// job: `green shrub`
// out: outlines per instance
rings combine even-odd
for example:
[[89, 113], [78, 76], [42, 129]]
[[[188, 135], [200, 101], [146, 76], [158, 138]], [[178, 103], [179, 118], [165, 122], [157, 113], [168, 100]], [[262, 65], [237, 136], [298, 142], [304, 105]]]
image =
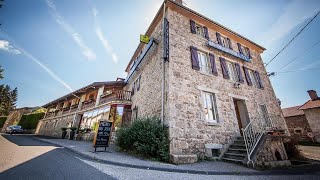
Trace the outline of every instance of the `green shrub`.
[[136, 120], [130, 125], [118, 129], [116, 135], [116, 144], [121, 150], [128, 151], [141, 155], [145, 157], [154, 159], [156, 160], [168, 162], [169, 160], [169, 149], [168, 130], [167, 128], [163, 128], [159, 119], [155, 118], [148, 118]]
[[6, 116], [2, 116], [4, 117], [0, 117], [0, 130], [2, 128], [7, 118]]
[[44, 113], [35, 113], [33, 114], [26, 114], [22, 116], [18, 125], [22, 126], [23, 129], [35, 129], [38, 123], [38, 121], [44, 117]]

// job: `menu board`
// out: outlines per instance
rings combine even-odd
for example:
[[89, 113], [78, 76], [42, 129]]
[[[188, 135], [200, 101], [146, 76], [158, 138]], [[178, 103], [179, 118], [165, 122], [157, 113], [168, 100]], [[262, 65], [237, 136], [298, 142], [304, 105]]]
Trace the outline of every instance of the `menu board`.
[[95, 138], [94, 137], [93, 145], [95, 148], [100, 147], [108, 147], [110, 140], [112, 128], [112, 122], [104, 121], [99, 121], [98, 127]]

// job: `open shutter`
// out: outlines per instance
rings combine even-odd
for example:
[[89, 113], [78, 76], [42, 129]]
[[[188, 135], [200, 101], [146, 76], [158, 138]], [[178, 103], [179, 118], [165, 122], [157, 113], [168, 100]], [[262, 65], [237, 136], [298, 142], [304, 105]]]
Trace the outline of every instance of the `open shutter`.
[[244, 66], [243, 67], [243, 68], [246, 80], [248, 85], [251, 86], [252, 86], [252, 82], [247, 68]]
[[137, 82], [137, 91], [141, 90], [140, 89], [140, 87], [141, 75], [140, 75]]
[[259, 72], [255, 71], [254, 72], [255, 76], [258, 82], [259, 87], [260, 89], [264, 89], [264, 87], [261, 80]]
[[217, 38], [218, 44], [222, 45], [222, 42], [220, 33], [216, 32], [216, 36]]
[[204, 35], [207, 40], [209, 40], [208, 28], [204, 26], [203, 28], [204, 32]]
[[251, 53], [249, 48], [247, 46], [246, 49], [249, 59], [252, 59]]
[[228, 69], [226, 64], [226, 60], [224, 58], [220, 57], [219, 60], [220, 58], [220, 62], [222, 70], [223, 77], [226, 79], [229, 79], [230, 78], [229, 75]]
[[228, 43], [230, 49], [233, 50], [231, 41], [228, 37], [227, 39]]
[[196, 34], [196, 30], [195, 23], [193, 20], [190, 20], [190, 25], [191, 33]]
[[131, 95], [134, 95], [135, 87], [135, 81], [132, 86]]
[[199, 70], [200, 70], [199, 62], [198, 57], [197, 48], [192, 46], [190, 46], [191, 57], [192, 69]]
[[237, 43], [238, 49], [241, 54], [244, 54], [242, 50], [241, 44], [239, 43]]
[[209, 53], [209, 57], [211, 65], [212, 74], [217, 75], [218, 75], [218, 74], [215, 62], [215, 58], [213, 54]]
[[244, 83], [244, 81], [241, 70], [240, 65], [237, 63], [235, 63], [235, 67], [237, 72], [238, 77], [238, 81], [242, 83]]

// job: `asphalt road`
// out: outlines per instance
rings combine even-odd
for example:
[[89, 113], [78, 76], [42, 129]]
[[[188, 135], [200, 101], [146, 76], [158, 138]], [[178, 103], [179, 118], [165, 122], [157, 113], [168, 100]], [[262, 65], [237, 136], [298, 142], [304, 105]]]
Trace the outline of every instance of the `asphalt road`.
[[115, 178], [102, 172], [82, 161], [71, 152], [62, 148], [53, 146], [44, 142], [33, 139], [31, 136], [13, 135], [2, 135], [0, 142], [0, 151], [1, 155], [0, 164], [0, 179], [3, 180], [28, 179], [37, 179], [41, 180], [48, 179], [55, 179], [59, 180], [64, 179], [75, 179], [79, 180], [98, 179], [115, 179]]

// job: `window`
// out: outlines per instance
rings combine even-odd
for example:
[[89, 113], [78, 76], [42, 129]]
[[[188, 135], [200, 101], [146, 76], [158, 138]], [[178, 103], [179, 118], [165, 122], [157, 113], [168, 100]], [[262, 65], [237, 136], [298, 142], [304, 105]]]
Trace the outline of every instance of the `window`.
[[195, 25], [196, 30], [196, 34], [201, 36], [204, 37], [204, 31], [202, 26], [198, 24]]
[[218, 116], [216, 102], [215, 95], [211, 93], [205, 92], [203, 92], [202, 95], [203, 104], [203, 108], [204, 116], [205, 120], [217, 123], [218, 121]]
[[253, 71], [248, 69], [249, 75], [252, 82], [252, 85], [257, 88], [259, 87], [258, 84], [258, 83], [254, 74]]
[[234, 65], [232, 62], [228, 62], [227, 60], [227, 65], [229, 73], [229, 76], [232, 81], [237, 81], [237, 76]]
[[207, 54], [200, 51], [196, 52], [198, 53], [198, 56], [200, 68], [201, 71], [207, 73], [211, 73], [211, 70], [210, 61]]
[[57, 121], [57, 119], [54, 123], [53, 127], [56, 127]]

